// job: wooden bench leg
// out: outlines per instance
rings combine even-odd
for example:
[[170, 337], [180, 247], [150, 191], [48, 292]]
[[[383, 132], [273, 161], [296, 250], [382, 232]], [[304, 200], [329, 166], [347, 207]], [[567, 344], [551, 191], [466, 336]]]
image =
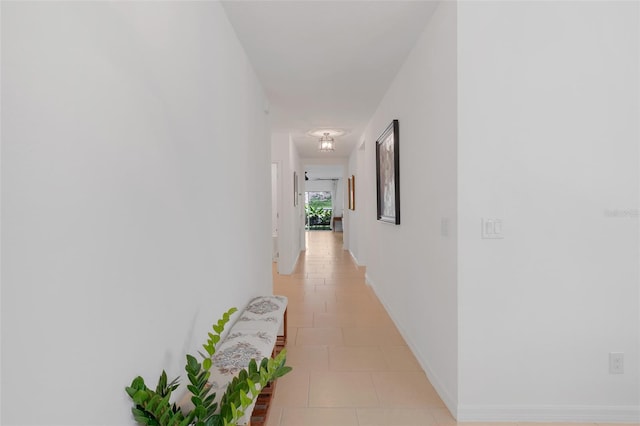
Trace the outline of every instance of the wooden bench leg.
[[[251, 416], [251, 426], [264, 426], [267, 422], [269, 414], [269, 407], [275, 391], [276, 381], [274, 381], [263, 388], [257, 399], [257, 401]], [[287, 341], [287, 311], [286, 307], [283, 316], [283, 323], [284, 331], [283, 335], [278, 335], [276, 338], [276, 343], [272, 353], [272, 357], [276, 356], [285, 348]]]
[[287, 310], [286, 307], [284, 312], [283, 319], [283, 327], [284, 331], [283, 335], [281, 335], [277, 336], [276, 341], [276, 348], [278, 348], [277, 352], [279, 353], [286, 345], [287, 341], [287, 326], [288, 328], [287, 319]]

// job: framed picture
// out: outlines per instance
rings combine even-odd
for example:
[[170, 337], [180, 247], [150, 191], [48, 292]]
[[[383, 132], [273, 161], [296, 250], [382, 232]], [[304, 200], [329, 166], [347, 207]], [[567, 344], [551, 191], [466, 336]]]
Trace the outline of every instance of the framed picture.
[[298, 205], [298, 178], [297, 173], [295, 170], [293, 173], [293, 205], [296, 206]]
[[378, 221], [400, 224], [400, 196], [399, 163], [399, 124], [398, 120], [393, 120], [376, 142], [376, 174], [377, 196], [377, 217]]
[[355, 177], [353, 174], [349, 180], [349, 196], [348, 194], [349, 200], [349, 209], [354, 210], [355, 210]]

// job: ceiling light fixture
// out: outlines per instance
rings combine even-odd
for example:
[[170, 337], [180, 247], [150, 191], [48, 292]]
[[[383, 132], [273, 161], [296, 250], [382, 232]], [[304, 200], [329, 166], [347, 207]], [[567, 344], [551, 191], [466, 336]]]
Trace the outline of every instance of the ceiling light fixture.
[[319, 151], [324, 152], [333, 152], [335, 149], [335, 142], [334, 138], [330, 136], [328, 132], [325, 132], [319, 141]]
[[347, 131], [341, 129], [322, 127], [324, 128], [319, 128], [313, 129], [307, 132], [307, 135], [314, 137], [320, 137], [327, 133], [332, 137], [339, 137], [344, 135], [348, 133]]

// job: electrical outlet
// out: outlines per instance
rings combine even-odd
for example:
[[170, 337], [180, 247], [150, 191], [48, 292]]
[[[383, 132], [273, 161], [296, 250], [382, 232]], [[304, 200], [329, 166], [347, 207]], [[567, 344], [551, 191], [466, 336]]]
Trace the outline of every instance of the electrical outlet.
[[441, 218], [441, 226], [440, 228], [441, 232], [441, 236], [445, 237], [449, 235], [449, 223], [448, 218]]
[[624, 353], [618, 353], [611, 352], [609, 355], [609, 374], [624, 374]]
[[483, 218], [481, 221], [481, 239], [503, 239], [503, 224], [502, 219], [489, 219]]

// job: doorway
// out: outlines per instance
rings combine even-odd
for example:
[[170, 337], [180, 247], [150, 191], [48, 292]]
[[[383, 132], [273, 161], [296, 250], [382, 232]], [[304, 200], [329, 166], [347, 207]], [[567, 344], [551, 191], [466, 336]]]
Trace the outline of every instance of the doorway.
[[272, 261], [277, 262], [279, 257], [278, 240], [278, 222], [279, 218], [278, 207], [278, 163], [272, 163], [271, 166], [271, 204], [272, 212], [271, 210], [272, 255]]
[[305, 229], [310, 231], [317, 230], [331, 230], [331, 221], [333, 214], [333, 203], [331, 191], [307, 191], [305, 194]]

